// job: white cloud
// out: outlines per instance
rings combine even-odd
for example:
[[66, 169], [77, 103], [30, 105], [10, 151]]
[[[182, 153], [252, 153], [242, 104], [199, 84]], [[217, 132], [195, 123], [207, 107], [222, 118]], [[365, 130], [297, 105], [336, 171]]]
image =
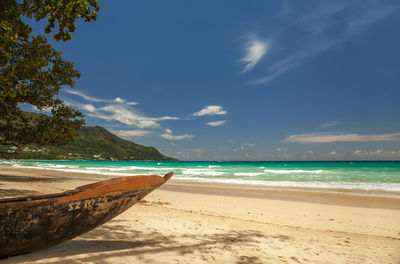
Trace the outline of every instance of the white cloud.
[[167, 120], [179, 120], [179, 117], [170, 117], [168, 116], [155, 118], [153, 117], [148, 117], [127, 106], [122, 105], [118, 104], [112, 104], [106, 105], [102, 107], [96, 107], [90, 104], [83, 104], [76, 102], [70, 102], [70, 104], [82, 110], [88, 111], [87, 116], [101, 119], [109, 121], [117, 121], [123, 124], [140, 128], [159, 128], [160, 126], [159, 122]]
[[255, 147], [256, 145], [252, 143], [246, 143], [242, 145], [244, 146], [251, 147]]
[[140, 137], [152, 134], [153, 133], [152, 131], [142, 130], [113, 130], [112, 132], [121, 137]]
[[117, 103], [123, 103], [129, 105], [136, 105], [140, 103], [135, 102], [127, 102], [126, 100], [119, 97], [118, 97], [113, 100], [113, 101]]
[[246, 47], [246, 54], [240, 61], [244, 63], [245, 64], [244, 68], [241, 72], [246, 72], [252, 69], [262, 58], [268, 50], [268, 44], [270, 44], [266, 41], [262, 41], [258, 39], [253, 35], [252, 35], [248, 41]]
[[321, 143], [344, 142], [369, 142], [378, 141], [376, 142], [385, 141], [394, 141], [392, 142], [400, 141], [400, 133], [378, 134], [363, 135], [357, 134], [340, 134], [318, 133], [307, 133], [309, 134], [292, 135], [288, 136], [285, 140], [286, 142], [299, 143]]
[[96, 110], [96, 109], [93, 105], [89, 104], [83, 104], [82, 107], [82, 109], [90, 112], [95, 112]]
[[221, 120], [223, 121], [215, 121], [207, 122], [206, 124], [213, 127], [221, 126], [225, 124], [226, 122], [226, 120]]
[[379, 155], [383, 153], [383, 150], [379, 149], [375, 151], [374, 154]]
[[335, 151], [331, 151], [328, 155], [334, 157], [340, 157], [340, 154]]
[[152, 118], [157, 121], [174, 120], [180, 120], [180, 118], [176, 117], [165, 116], [165, 117], [156, 118]]
[[191, 139], [195, 137], [196, 136], [187, 134], [181, 135], [164, 134], [159, 135], [163, 138], [167, 139], [168, 140], [174, 140]]
[[168, 129], [166, 129], [164, 134], [161, 134], [160, 136], [165, 139], [170, 140], [176, 140], [191, 139], [195, 137], [196, 136], [188, 134], [180, 135], [173, 135], [172, 130]]
[[99, 113], [93, 114], [89, 114], [89, 116], [95, 117], [106, 120], [110, 121], [114, 120], [127, 125], [134, 126], [140, 128], [157, 128], [160, 126], [156, 118], [150, 118], [139, 114], [132, 110], [125, 107], [121, 105], [108, 105], [103, 107], [99, 108]]
[[210, 105], [205, 107], [199, 111], [193, 114], [195, 116], [199, 116], [210, 115], [208, 116], [217, 115], [226, 115], [227, 113], [227, 111], [223, 110], [222, 106], [214, 105]]
[[[160, 126], [159, 122], [169, 120], [178, 120], [181, 118], [168, 116], [160, 117], [149, 117], [141, 113], [137, 110], [130, 106], [138, 103], [128, 102], [123, 99], [118, 97], [114, 99], [110, 100], [101, 99], [88, 96], [78, 91], [72, 91], [68, 90], [68, 93], [77, 95], [85, 99], [85, 100], [93, 102], [93, 104], [87, 104], [68, 99], [63, 99], [66, 103], [79, 109], [86, 113], [87, 116], [96, 118], [112, 122], [118, 122], [126, 125], [133, 126], [139, 128], [159, 128]], [[96, 105], [102, 105], [100, 106], [94, 106]]]

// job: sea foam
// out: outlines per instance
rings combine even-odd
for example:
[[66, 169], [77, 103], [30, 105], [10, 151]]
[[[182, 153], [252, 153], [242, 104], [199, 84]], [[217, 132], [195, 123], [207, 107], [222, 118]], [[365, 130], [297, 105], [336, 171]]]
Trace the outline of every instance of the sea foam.
[[269, 181], [255, 180], [233, 179], [218, 179], [194, 177], [179, 177], [179, 180], [200, 182], [209, 183], [221, 183], [239, 185], [256, 185], [268, 187], [293, 187], [298, 188], [321, 189], [331, 189], [339, 190], [341, 189], [348, 190], [379, 191], [400, 192], [400, 184], [373, 183], [367, 183], [331, 182], [304, 182], [282, 181]]
[[86, 161], [18, 161], [0, 161], [0, 165], [23, 168], [52, 170], [78, 173], [82, 176], [74, 174], [70, 177], [86, 177], [82, 174], [92, 174], [89, 179], [106, 179], [118, 176], [164, 174], [169, 170], [175, 173], [173, 179], [188, 181], [210, 182], [243, 185], [255, 185], [277, 187], [293, 187], [327, 189], [368, 190], [400, 192], [400, 162], [356, 162], [352, 163], [344, 162], [338, 163], [316, 162], [311, 163], [287, 162], [236, 162], [219, 163], [193, 162], [118, 162]]
[[182, 172], [182, 174], [187, 175], [197, 175], [214, 176], [219, 176], [224, 174], [224, 172], [219, 172], [214, 170], [208, 169], [184, 169]]
[[234, 173], [235, 176], [245, 176], [252, 177], [262, 175], [266, 173], [259, 173], [243, 172], [237, 172], [239, 173]]
[[323, 170], [300, 170], [296, 169], [292, 170], [279, 170], [265, 169], [264, 172], [276, 174], [283, 174], [300, 173], [304, 173], [319, 174], [323, 173]]

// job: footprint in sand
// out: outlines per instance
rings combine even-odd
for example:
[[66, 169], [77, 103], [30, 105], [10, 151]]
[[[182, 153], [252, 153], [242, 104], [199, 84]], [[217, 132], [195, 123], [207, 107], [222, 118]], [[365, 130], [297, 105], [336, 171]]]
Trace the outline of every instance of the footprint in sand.
[[293, 256], [289, 258], [293, 259], [292, 260], [298, 263], [300, 263], [300, 262], [297, 257]]

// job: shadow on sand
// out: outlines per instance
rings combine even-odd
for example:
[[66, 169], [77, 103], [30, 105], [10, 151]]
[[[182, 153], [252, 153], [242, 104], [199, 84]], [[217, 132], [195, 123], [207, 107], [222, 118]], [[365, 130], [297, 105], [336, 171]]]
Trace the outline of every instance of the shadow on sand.
[[0, 181], [17, 182], [42, 182], [49, 183], [54, 182], [63, 181], [64, 179], [60, 177], [59, 178], [53, 177], [41, 177], [23, 176], [4, 175], [2, 175], [0, 173]]
[[[109, 258], [118, 257], [131, 257], [133, 262], [152, 262], [145, 256], [152, 256], [162, 253], [174, 252], [178, 255], [183, 255], [195, 253], [205, 253], [217, 256], [220, 250], [229, 250], [229, 246], [240, 245], [245, 245], [250, 246], [258, 241], [256, 239], [264, 235], [260, 233], [252, 230], [240, 231], [232, 230], [224, 233], [206, 234], [199, 236], [185, 234], [179, 237], [174, 235], [166, 236], [158, 232], [146, 232], [133, 231], [125, 225], [115, 225], [111, 226], [105, 225], [89, 233], [63, 244], [50, 248], [34, 252], [29, 254], [17, 256], [1, 260], [0, 263], [20, 263], [24, 261], [69, 264], [88, 262], [99, 263], [112, 263]], [[247, 256], [237, 256], [237, 263], [261, 263], [257, 257]], [[218, 252], [212, 253], [218, 247]], [[181, 241], [188, 241], [186, 244]]]
[[0, 189], [0, 199], [10, 197], [8, 198], [24, 196], [39, 195], [40, 193], [36, 191], [31, 190], [27, 190], [9, 189]]
[[[0, 182], [16, 182], [16, 183], [23, 182], [30, 183], [28, 182], [37, 183], [50, 183], [63, 181], [63, 179], [61, 178], [39, 177], [25, 176], [21, 176], [5, 175], [0, 174]], [[38, 195], [42, 193], [35, 191], [31, 190], [17, 189], [6, 189], [1, 187], [0, 190], [0, 199], [5, 198], [11, 198], [23, 196]], [[0, 185], [6, 185], [7, 187], [7, 184], [2, 184], [0, 183]]]

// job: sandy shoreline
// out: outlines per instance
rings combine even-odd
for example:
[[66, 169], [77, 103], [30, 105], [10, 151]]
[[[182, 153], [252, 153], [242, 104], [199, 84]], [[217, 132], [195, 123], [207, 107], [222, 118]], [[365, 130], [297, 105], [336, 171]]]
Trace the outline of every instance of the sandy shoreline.
[[[166, 184], [146, 197], [147, 203], [138, 204], [103, 226], [68, 242], [55, 247], [24, 255], [1, 260], [0, 263], [146, 263], [293, 263], [400, 263], [400, 199], [396, 197], [386, 197], [368, 194], [334, 193], [311, 192], [306, 190], [243, 188], [228, 186], [175, 182]], [[7, 167], [0, 167], [0, 197], [7, 197], [59, 192], [92, 182], [89, 175], [84, 175], [44, 170], [15, 169]]]

